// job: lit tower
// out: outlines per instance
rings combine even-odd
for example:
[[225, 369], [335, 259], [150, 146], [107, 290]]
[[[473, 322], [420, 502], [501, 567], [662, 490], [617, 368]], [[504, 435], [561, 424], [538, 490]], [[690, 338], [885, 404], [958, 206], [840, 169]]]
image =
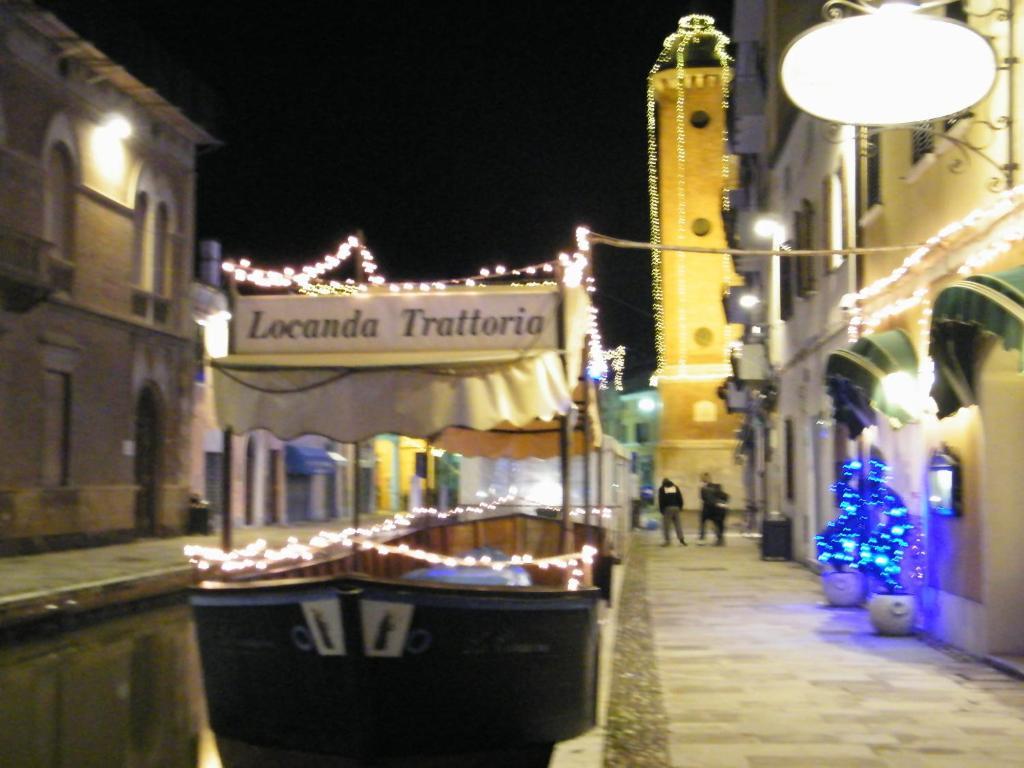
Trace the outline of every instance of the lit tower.
[[[700, 473], [708, 471], [740, 499], [739, 474], [733, 459], [739, 417], [728, 414], [716, 392], [730, 372], [729, 347], [736, 337], [726, 322], [722, 301], [723, 287], [740, 284], [728, 255], [655, 250], [652, 256], [658, 363], [657, 382], [663, 405], [660, 440], [656, 459], [659, 476], [669, 476], [684, 486], [691, 507]], [[653, 243], [724, 249], [727, 244], [722, 213], [726, 206], [731, 164], [727, 152], [725, 114], [731, 72], [725, 46], [728, 41], [709, 16], [691, 15], [680, 19], [678, 32], [669, 37], [651, 72], [648, 88], [649, 173]]]

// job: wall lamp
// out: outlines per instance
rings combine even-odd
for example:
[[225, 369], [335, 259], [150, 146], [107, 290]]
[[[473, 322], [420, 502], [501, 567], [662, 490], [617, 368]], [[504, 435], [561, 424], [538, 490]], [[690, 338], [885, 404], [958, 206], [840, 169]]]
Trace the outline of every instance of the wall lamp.
[[132, 124], [122, 115], [118, 113], [112, 113], [104, 119], [101, 128], [112, 137], [122, 141], [130, 137], [133, 132]]
[[933, 454], [928, 469], [928, 505], [931, 512], [937, 515], [952, 517], [961, 515], [961, 494], [960, 462], [948, 447], [944, 445]]

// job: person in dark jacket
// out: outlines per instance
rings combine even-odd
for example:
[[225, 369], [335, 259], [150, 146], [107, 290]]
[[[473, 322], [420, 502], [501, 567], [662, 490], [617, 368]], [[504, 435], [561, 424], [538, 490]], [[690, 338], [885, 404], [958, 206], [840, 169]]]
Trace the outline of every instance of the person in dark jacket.
[[724, 533], [724, 526], [727, 509], [726, 504], [729, 498], [728, 494], [723, 490], [720, 484], [713, 482], [709, 473], [702, 473], [701, 478], [702, 483], [700, 494], [702, 504], [699, 533], [699, 540], [704, 541], [706, 524], [709, 520], [715, 527], [716, 533], [716, 545], [721, 546], [725, 545]]
[[659, 510], [662, 515], [662, 523], [664, 539], [663, 546], [670, 546], [670, 528], [673, 528], [681, 545], [686, 546], [685, 538], [680, 517], [683, 506], [683, 496], [681, 490], [669, 478], [664, 478], [658, 492], [658, 500]]

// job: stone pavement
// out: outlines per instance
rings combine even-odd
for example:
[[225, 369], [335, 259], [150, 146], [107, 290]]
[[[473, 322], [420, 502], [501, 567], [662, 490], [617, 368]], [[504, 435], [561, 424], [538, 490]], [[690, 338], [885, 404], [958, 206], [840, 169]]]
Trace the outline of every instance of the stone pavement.
[[[662, 548], [660, 531], [635, 532], [626, 566], [616, 568], [616, 602], [603, 614], [602, 661], [598, 727], [579, 739], [558, 746], [552, 768], [659, 768], [670, 766], [761, 768], [954, 768], [1024, 766], [1024, 683], [979, 661], [915, 638], [882, 638], [873, 633], [865, 610], [826, 607], [816, 575], [794, 563], [761, 561], [757, 541], [731, 534], [726, 547], [677, 546]], [[192, 576], [181, 550], [188, 540], [216, 544], [217, 536], [145, 540], [125, 545], [0, 559], [0, 630], [7, 619], [18, 621], [26, 607], [58, 613], [88, 608], [88, 597], [148, 586], [154, 594]], [[277, 544], [291, 534], [305, 539], [325, 524], [316, 523], [301, 527], [237, 530], [237, 545], [262, 536]]]
[[817, 576], [797, 563], [760, 561], [757, 540], [730, 535], [726, 547], [660, 546], [660, 532], [634, 533], [625, 581], [604, 756], [606, 767], [689, 766], [752, 768], [959, 768], [1024, 765], [1024, 682], [974, 659], [914, 637], [888, 638], [874, 635], [865, 610], [832, 608], [824, 604]]

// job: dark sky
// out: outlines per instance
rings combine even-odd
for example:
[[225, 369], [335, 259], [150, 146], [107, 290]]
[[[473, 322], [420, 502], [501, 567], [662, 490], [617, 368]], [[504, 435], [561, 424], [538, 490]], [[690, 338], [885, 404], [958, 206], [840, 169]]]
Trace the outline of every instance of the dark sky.
[[[345, 236], [360, 228], [387, 278], [462, 277], [499, 262], [511, 266], [545, 261], [572, 247], [577, 224], [623, 238], [647, 240], [645, 78], [666, 36], [674, 31], [679, 17], [694, 10], [715, 14], [723, 28], [729, 23], [729, 3], [592, 1], [448, 2], [327, 1], [110, 0], [139, 23], [168, 53], [219, 94], [217, 135], [225, 144], [199, 158], [198, 235], [221, 240], [227, 254], [249, 255], [256, 264], [306, 263], [334, 249]], [[629, 367], [652, 367], [653, 350], [648, 253], [599, 248], [594, 256], [606, 346], [627, 344]]]

